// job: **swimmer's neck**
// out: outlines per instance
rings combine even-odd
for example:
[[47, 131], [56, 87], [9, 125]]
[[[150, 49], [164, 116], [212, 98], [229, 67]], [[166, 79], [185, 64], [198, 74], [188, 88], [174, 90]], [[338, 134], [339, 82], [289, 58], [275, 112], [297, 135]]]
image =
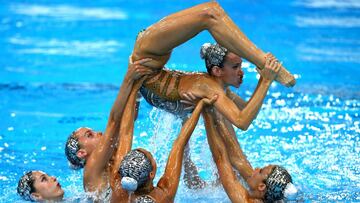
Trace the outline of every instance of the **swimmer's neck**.
[[220, 77], [212, 76], [212, 78], [224, 89], [222, 90], [226, 90], [227, 86], [228, 87], [230, 86], [224, 82]]
[[149, 181], [145, 184], [147, 185], [142, 186], [142, 187], [137, 189], [134, 193], [136, 194], [134, 195], [140, 195], [149, 194], [153, 189], [154, 191], [153, 181], [151, 181], [153, 180]]
[[253, 201], [255, 200], [257, 202], [256, 200], [262, 200], [262, 199], [264, 195], [263, 193], [262, 195], [259, 191], [255, 191], [250, 189], [250, 191], [248, 191], [248, 198], [252, 200]]

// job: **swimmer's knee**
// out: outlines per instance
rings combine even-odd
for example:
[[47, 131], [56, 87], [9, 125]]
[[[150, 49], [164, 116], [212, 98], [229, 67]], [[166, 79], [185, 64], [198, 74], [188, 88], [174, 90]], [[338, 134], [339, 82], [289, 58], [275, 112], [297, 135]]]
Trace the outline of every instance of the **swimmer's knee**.
[[207, 27], [210, 27], [214, 25], [219, 22], [220, 18], [221, 20], [222, 18], [225, 13], [223, 9], [221, 7], [217, 2], [208, 2], [201, 11], [200, 13], [200, 17], [205, 23]]

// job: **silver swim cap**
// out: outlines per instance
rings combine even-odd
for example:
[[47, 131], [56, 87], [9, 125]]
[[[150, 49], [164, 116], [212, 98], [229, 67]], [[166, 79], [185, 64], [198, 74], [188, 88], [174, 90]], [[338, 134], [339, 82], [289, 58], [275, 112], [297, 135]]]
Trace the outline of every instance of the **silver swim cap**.
[[25, 173], [21, 178], [18, 183], [17, 189], [17, 193], [25, 200], [30, 201], [34, 201], [34, 200], [31, 195], [31, 193], [35, 192], [35, 188], [33, 187], [34, 181], [32, 175], [32, 171], [28, 171], [30, 172]]
[[286, 188], [289, 183], [292, 183], [292, 179], [290, 175], [285, 168], [284, 168], [280, 166], [275, 166], [273, 170], [265, 181], [266, 187], [267, 189], [264, 198], [266, 203], [267, 202], [273, 202], [275, 201], [284, 199], [284, 192]]
[[153, 170], [151, 162], [146, 156], [145, 154], [140, 151], [135, 149], [135, 150], [130, 151], [124, 158], [121, 163], [119, 170], [119, 172], [122, 178], [121, 183], [125, 183], [122, 185], [123, 189], [130, 191], [135, 191], [138, 187], [143, 185], [149, 178], [150, 172]]
[[74, 131], [68, 138], [65, 145], [65, 154], [67, 158], [71, 165], [71, 168], [75, 169], [79, 169], [84, 167], [85, 163], [85, 160], [82, 159], [77, 156], [77, 152], [79, 151], [80, 147], [78, 139], [76, 136], [76, 132], [78, 131]]
[[225, 57], [228, 51], [227, 49], [223, 47], [218, 44], [215, 44], [206, 43], [201, 46], [200, 54], [201, 58], [205, 60], [206, 66], [206, 68], [209, 70], [207, 71], [211, 70], [212, 67], [215, 66], [221, 67]]

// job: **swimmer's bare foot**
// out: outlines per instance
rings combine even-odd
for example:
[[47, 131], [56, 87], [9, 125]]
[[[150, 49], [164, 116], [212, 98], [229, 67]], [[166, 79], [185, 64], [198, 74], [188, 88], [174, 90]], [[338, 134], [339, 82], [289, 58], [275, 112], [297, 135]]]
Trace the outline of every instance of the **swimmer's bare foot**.
[[184, 155], [184, 177], [183, 175], [184, 182], [187, 188], [192, 189], [201, 189], [205, 187], [206, 186], [206, 182], [203, 180], [201, 178], [198, 173], [197, 167], [191, 159], [190, 154], [190, 150], [189, 143], [185, 146]]
[[[279, 71], [275, 80], [276, 81], [283, 85], [287, 87], [292, 87], [296, 84], [296, 80], [294, 76], [283, 66], [281, 62], [281, 67]], [[265, 58], [269, 57], [273, 57], [274, 56], [270, 53], [266, 53], [268, 54], [265, 54]], [[263, 68], [258, 67], [261, 69]]]
[[278, 73], [277, 77], [274, 79], [278, 82], [287, 87], [292, 87], [296, 84], [296, 80], [294, 76], [283, 66], [282, 66]]

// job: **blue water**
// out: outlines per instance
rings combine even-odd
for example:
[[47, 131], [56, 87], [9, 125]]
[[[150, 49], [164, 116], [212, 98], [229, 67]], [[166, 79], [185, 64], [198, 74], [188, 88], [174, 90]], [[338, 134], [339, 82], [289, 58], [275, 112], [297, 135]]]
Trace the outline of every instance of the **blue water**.
[[[81, 171], [73, 171], [68, 167], [64, 152], [64, 143], [69, 133], [80, 126], [88, 126], [98, 130], [104, 130], [109, 112], [126, 70], [128, 57], [131, 52], [137, 32], [169, 14], [205, 1], [116, 1], [106, 0], [96, 1], [44, 0], [10, 1], [0, 0], [0, 117], [0, 202], [22, 202], [15, 191], [18, 178], [27, 170], [42, 170], [58, 178], [65, 191], [66, 199], [83, 196]], [[297, 76], [298, 82], [294, 88], [288, 89], [276, 84], [272, 86], [259, 115], [247, 132], [237, 131], [238, 139], [253, 166], [260, 167], [270, 163], [284, 165], [291, 173], [299, 190], [298, 201], [315, 202], [360, 202], [360, 146], [359, 142], [360, 110], [360, 2], [356, 0], [338, 1], [334, 0], [230, 1], [218, 1], [235, 22], [257, 46], [276, 55]], [[142, 101], [139, 117], [136, 123], [134, 147], [145, 147], [155, 155], [159, 169], [156, 177], [161, 175], [172, 143], [180, 129], [181, 122], [167, 113], [154, 109]], [[212, 41], [210, 34], [202, 33], [200, 35], [174, 50], [173, 56], [167, 66], [171, 68], [192, 71], [205, 69], [199, 57], [199, 47], [205, 42]], [[203, 124], [201, 120], [191, 139], [192, 157], [200, 170], [200, 175], [209, 182], [215, 179], [213, 174], [216, 170], [207, 145]], [[188, 191], [181, 182], [175, 202], [230, 202], [221, 187], [212, 187], [199, 191]], [[248, 100], [256, 84], [256, 76], [252, 65], [245, 63], [246, 76], [244, 84], [235, 92]]]

